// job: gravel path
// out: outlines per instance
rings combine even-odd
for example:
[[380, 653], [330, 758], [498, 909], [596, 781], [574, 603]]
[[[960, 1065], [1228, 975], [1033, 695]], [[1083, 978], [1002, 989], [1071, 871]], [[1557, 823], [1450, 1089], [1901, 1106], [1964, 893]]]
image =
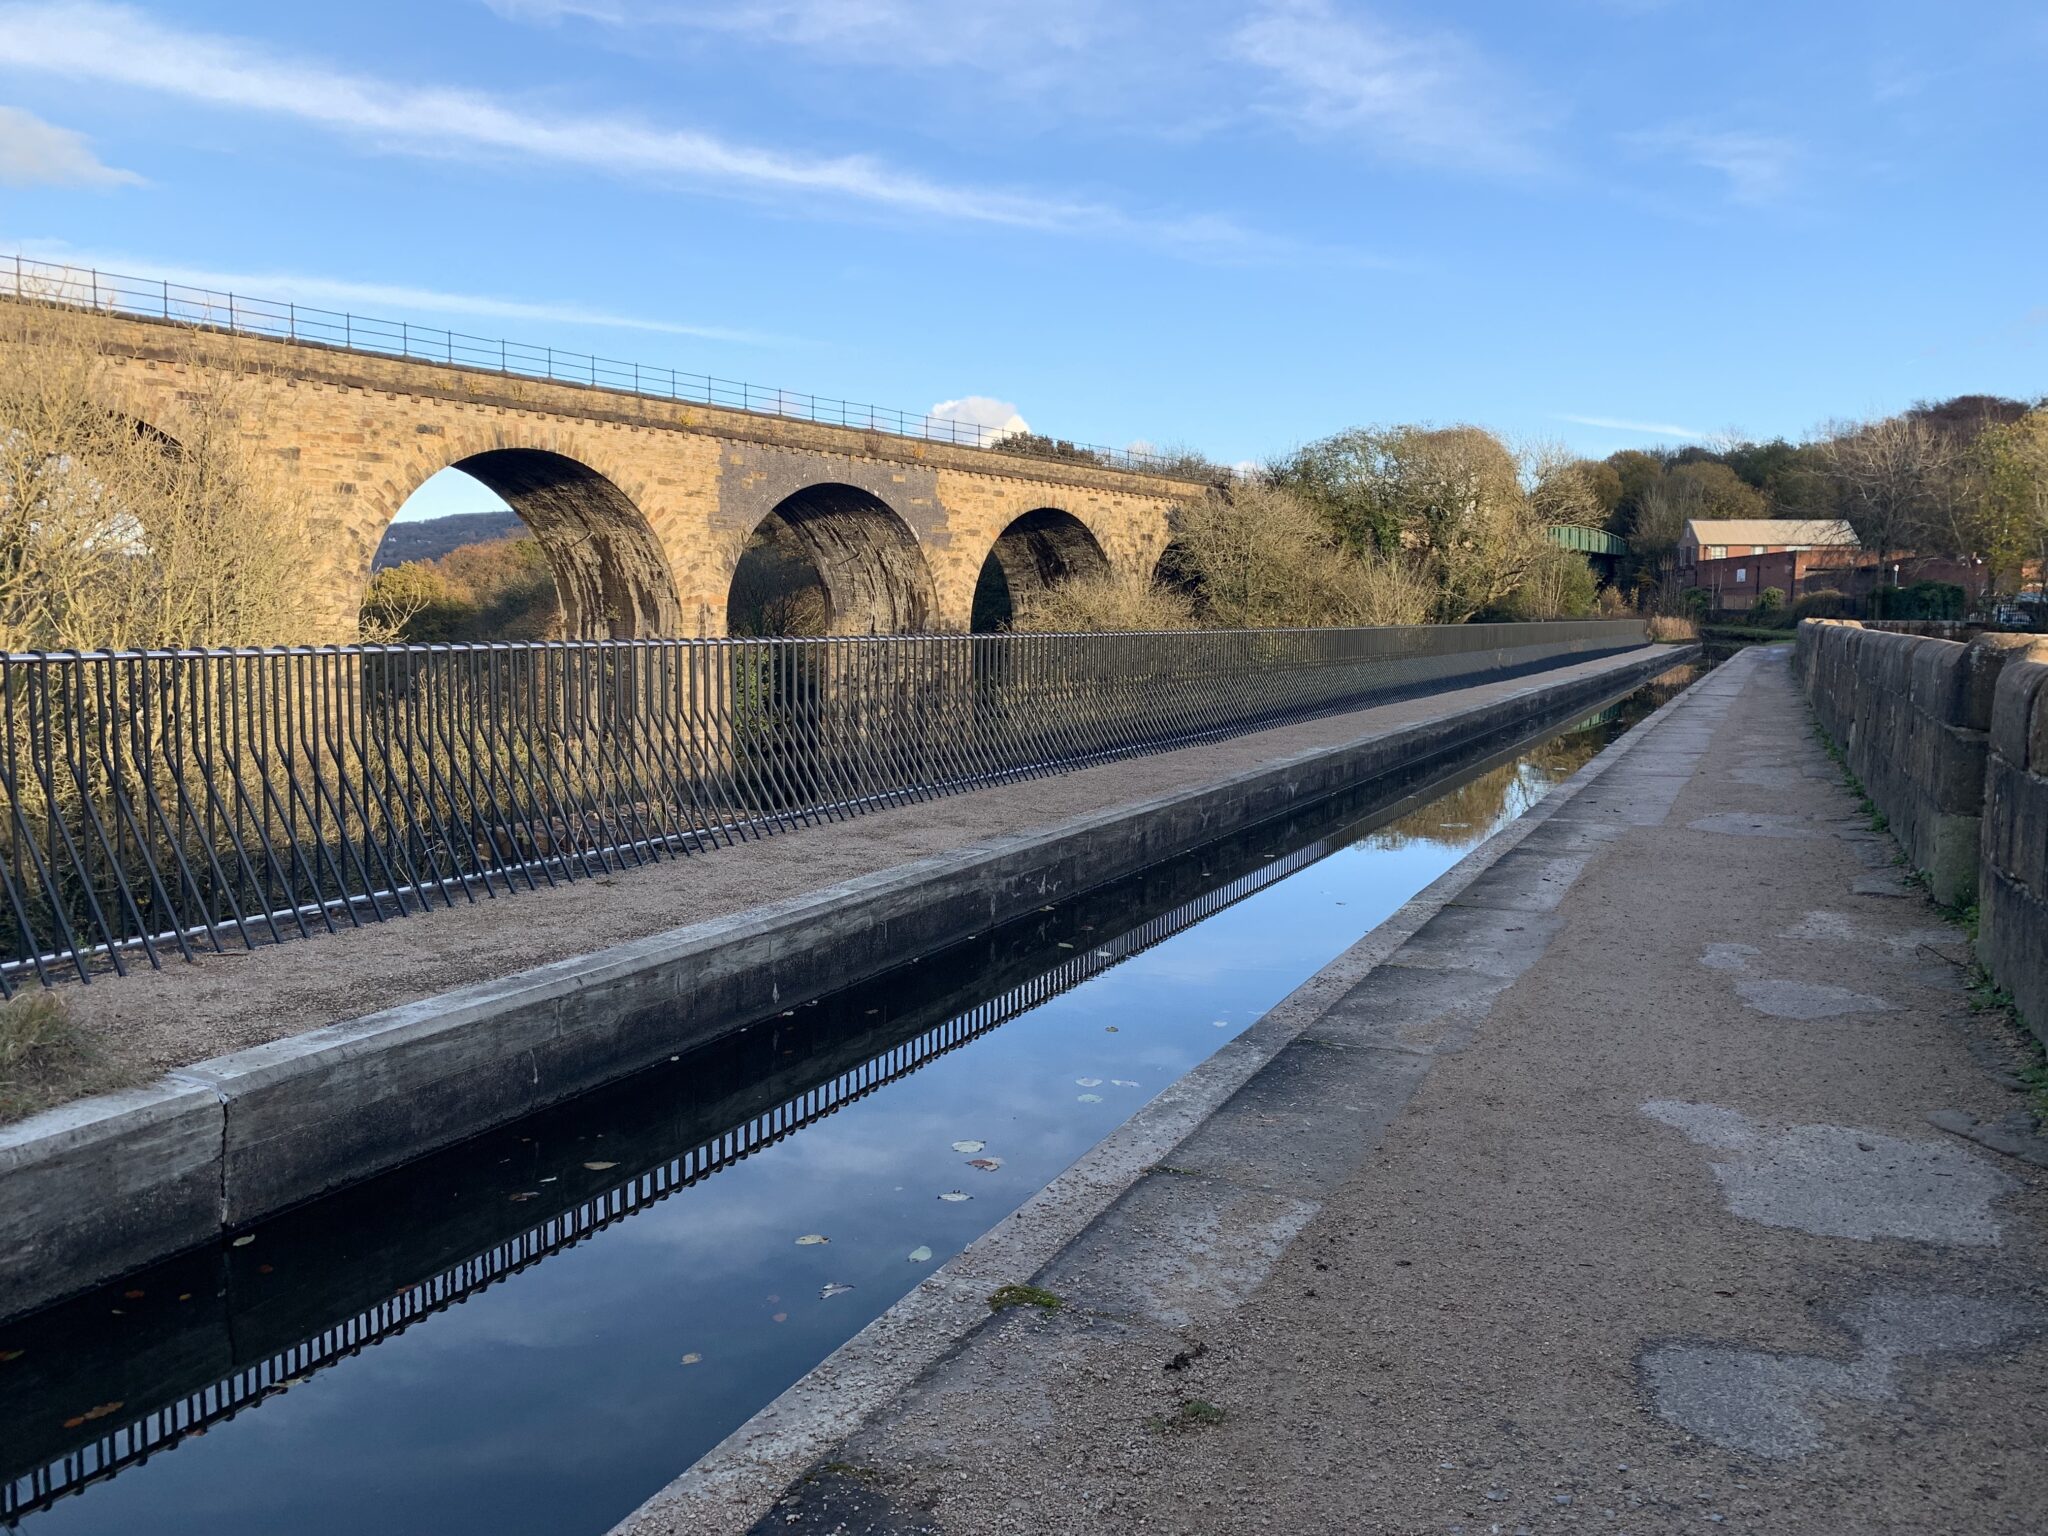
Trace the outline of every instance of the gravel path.
[[[1396, 702], [1196, 747], [904, 806], [602, 878], [513, 895], [254, 951], [230, 951], [63, 990], [72, 1015], [122, 1069], [146, 1075], [674, 928], [717, 918], [999, 836], [1028, 831], [1243, 771], [1296, 751], [1350, 741], [1529, 685], [1526, 677]], [[1614, 670], [1639, 657], [1633, 652], [1542, 673], [1545, 681]]]
[[[1697, 687], [1627, 756], [1562, 807], [1307, 1030], [1036, 1277], [1064, 1306], [1005, 1311], [844, 1444], [755, 1528], [760, 1532], [1145, 1533], [2040, 1532], [2048, 1506], [2048, 1171], [1934, 1128], [1931, 1111], [1999, 1122], [2023, 1107], [2006, 1026], [1968, 1008], [1962, 935], [1903, 880], [1813, 739], [1781, 650], [1745, 653]], [[678, 1509], [643, 1530], [699, 1528]]]

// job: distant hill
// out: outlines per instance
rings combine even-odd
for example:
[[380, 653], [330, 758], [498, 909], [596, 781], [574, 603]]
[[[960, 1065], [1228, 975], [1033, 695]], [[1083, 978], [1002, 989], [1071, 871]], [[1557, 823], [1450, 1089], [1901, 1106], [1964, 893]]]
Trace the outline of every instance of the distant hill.
[[529, 530], [517, 514], [509, 511], [451, 515], [390, 525], [374, 557], [373, 573], [410, 561], [435, 560], [464, 545], [526, 536]]

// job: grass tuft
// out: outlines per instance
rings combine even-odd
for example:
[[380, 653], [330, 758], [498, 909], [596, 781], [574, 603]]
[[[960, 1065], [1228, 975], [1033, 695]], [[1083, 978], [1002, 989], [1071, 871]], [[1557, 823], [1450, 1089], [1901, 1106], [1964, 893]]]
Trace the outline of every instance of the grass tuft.
[[1028, 1285], [1008, 1284], [997, 1289], [989, 1298], [990, 1310], [997, 1313], [1019, 1306], [1033, 1306], [1047, 1312], [1059, 1311], [1064, 1305], [1063, 1299], [1050, 1291]]
[[0, 1122], [18, 1119], [81, 1095], [122, 1085], [130, 1075], [110, 1065], [98, 1048], [72, 1020], [60, 995], [38, 989], [24, 992], [0, 1005]]

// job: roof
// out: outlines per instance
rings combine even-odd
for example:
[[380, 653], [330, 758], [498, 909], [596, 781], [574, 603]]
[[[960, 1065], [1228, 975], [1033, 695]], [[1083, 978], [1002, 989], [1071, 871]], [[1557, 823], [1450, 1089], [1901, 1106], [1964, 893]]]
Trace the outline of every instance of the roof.
[[1692, 519], [1685, 527], [1699, 545], [1794, 545], [1859, 547], [1859, 540], [1848, 524], [1839, 520], [1805, 519], [1750, 519], [1712, 520]]

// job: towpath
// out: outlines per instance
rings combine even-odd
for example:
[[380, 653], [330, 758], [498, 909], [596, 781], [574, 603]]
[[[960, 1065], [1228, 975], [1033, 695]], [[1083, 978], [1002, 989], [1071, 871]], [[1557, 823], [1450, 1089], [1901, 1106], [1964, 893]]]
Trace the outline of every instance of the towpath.
[[[2007, 1026], [1969, 1007], [1963, 937], [1908, 884], [1813, 737], [1781, 649], [1746, 652], [1688, 692], [1611, 766], [1534, 815], [1523, 839], [1333, 1002], [1326, 1002], [1242, 1087], [1028, 1280], [1060, 1302], [994, 1314], [865, 1424], [850, 1424], [755, 1528], [763, 1532], [1121, 1533], [1686, 1531], [1983, 1533], [2048, 1529], [2048, 1171], [1936, 1126], [2003, 1122], [2027, 1106]], [[628, 1525], [638, 1535], [717, 1528], [736, 1517], [700, 1471]]]

